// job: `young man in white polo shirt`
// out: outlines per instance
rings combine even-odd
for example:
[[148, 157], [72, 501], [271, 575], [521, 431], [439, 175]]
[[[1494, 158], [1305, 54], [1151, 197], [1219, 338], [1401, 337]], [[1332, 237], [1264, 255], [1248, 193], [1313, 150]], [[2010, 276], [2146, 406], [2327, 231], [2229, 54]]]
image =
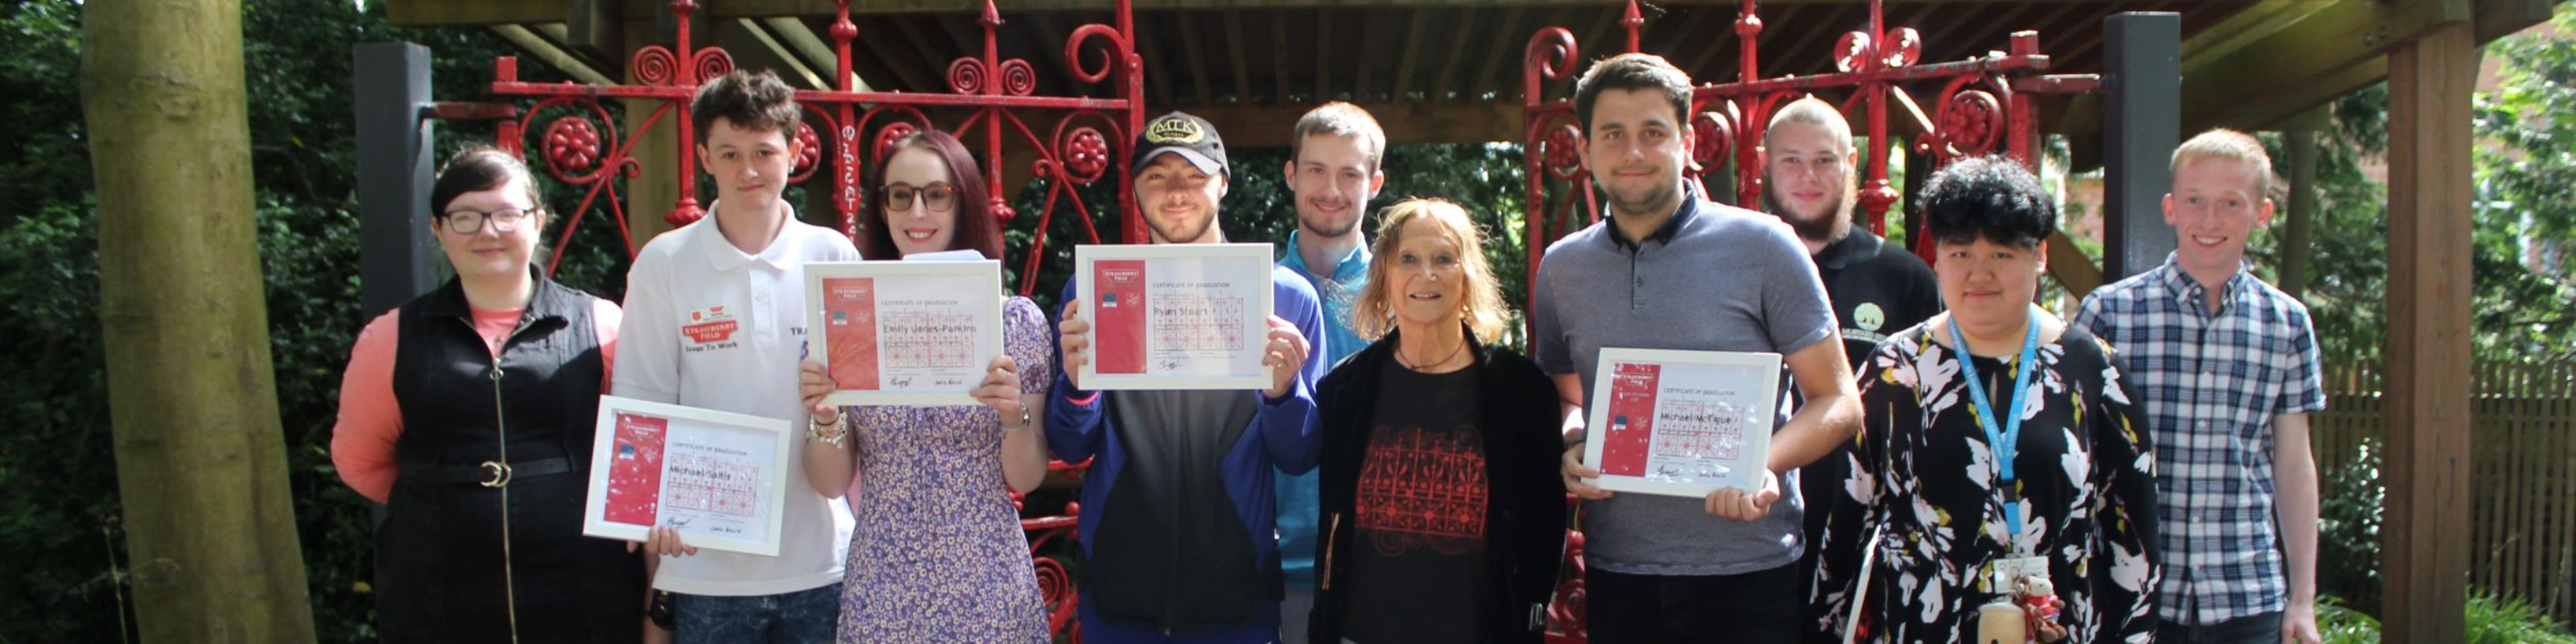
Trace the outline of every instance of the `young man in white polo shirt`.
[[[800, 115], [792, 90], [771, 73], [736, 71], [702, 86], [691, 104], [698, 156], [716, 184], [719, 196], [705, 218], [652, 239], [637, 256], [628, 278], [627, 308], [612, 386], [614, 395], [773, 418], [807, 419], [796, 385], [807, 334], [802, 269], [806, 262], [861, 259], [847, 236], [801, 222], [781, 196], [800, 146], [792, 136]], [[660, 556], [652, 587], [670, 593], [669, 609], [679, 642], [831, 642], [844, 560], [854, 522], [844, 505], [827, 500], [839, 491], [806, 475], [801, 452], [846, 430], [836, 427], [807, 428], [808, 437], [793, 442], [783, 519], [781, 551], [776, 558], [689, 548], [670, 527], [658, 529], [645, 549]]]

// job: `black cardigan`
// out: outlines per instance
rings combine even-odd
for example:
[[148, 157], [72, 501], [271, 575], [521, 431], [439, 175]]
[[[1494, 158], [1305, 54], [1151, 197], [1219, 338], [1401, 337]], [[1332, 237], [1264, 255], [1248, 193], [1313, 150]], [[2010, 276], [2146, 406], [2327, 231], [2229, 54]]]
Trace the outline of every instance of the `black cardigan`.
[[[1489, 490], [1485, 532], [1490, 566], [1486, 616], [1481, 642], [1540, 642], [1544, 636], [1545, 607], [1554, 589], [1563, 549], [1567, 503], [1558, 468], [1563, 449], [1559, 397], [1553, 382], [1534, 362], [1510, 350], [1476, 343], [1472, 332], [1467, 335], [1475, 361], [1469, 368], [1477, 373], [1477, 388]], [[1319, 588], [1308, 631], [1313, 642], [1341, 643], [1345, 595], [1335, 582], [1347, 573], [1350, 545], [1355, 539], [1354, 509], [1358, 476], [1364, 462], [1383, 370], [1393, 357], [1397, 336], [1392, 332], [1334, 368], [1316, 387], [1323, 444], [1319, 479], [1324, 545], [1319, 554]]]

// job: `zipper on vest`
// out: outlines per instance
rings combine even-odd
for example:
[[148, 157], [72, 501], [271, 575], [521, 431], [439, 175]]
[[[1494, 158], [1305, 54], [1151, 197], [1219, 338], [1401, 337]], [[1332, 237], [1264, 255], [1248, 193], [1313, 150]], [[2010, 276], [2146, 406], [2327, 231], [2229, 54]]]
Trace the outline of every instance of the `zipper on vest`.
[[[516, 615], [515, 584], [510, 523], [510, 507], [507, 479], [503, 478], [504, 484], [499, 487], [501, 516], [506, 611], [513, 644], [519, 642]], [[503, 406], [503, 374], [500, 352], [494, 352], [490, 373], [493, 389], [498, 455], [498, 460], [506, 469], [510, 461], [507, 452], [506, 411]], [[502, 341], [501, 346], [505, 351], [509, 342], [528, 327], [528, 318], [523, 314], [522, 320]]]

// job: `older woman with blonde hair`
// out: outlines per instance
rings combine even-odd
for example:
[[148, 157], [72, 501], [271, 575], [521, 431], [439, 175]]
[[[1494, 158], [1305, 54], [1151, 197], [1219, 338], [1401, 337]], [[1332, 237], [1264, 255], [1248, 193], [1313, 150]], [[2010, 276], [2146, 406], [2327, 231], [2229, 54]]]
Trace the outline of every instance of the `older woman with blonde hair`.
[[1445, 200], [1414, 198], [1381, 210], [1369, 279], [1353, 309], [1352, 327], [1373, 343], [1338, 366], [1317, 385], [1323, 440], [1320, 474], [1324, 545], [1319, 558], [1319, 589], [1309, 631], [1315, 642], [1538, 642], [1543, 633], [1542, 611], [1554, 582], [1564, 529], [1564, 488], [1555, 473], [1561, 448], [1554, 383], [1529, 358], [1492, 343], [1510, 323], [1494, 274], [1484, 257], [1482, 235], [1461, 206]]

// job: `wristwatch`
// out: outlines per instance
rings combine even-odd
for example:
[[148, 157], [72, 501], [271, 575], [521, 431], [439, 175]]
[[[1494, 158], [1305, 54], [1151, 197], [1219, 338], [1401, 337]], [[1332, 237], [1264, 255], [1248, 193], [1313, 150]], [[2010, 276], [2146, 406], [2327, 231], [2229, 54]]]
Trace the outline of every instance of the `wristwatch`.
[[1006, 425], [1002, 428], [1006, 431], [1017, 431], [1029, 428], [1032, 424], [1033, 418], [1028, 408], [1024, 405], [1019, 416], [1019, 422], [1015, 425]]
[[[843, 413], [836, 421], [828, 425], [816, 422], [808, 415], [808, 436], [829, 446], [837, 448], [844, 446], [849, 436], [848, 424], [849, 420], [847, 413]], [[838, 427], [838, 431], [826, 434], [824, 427]]]

